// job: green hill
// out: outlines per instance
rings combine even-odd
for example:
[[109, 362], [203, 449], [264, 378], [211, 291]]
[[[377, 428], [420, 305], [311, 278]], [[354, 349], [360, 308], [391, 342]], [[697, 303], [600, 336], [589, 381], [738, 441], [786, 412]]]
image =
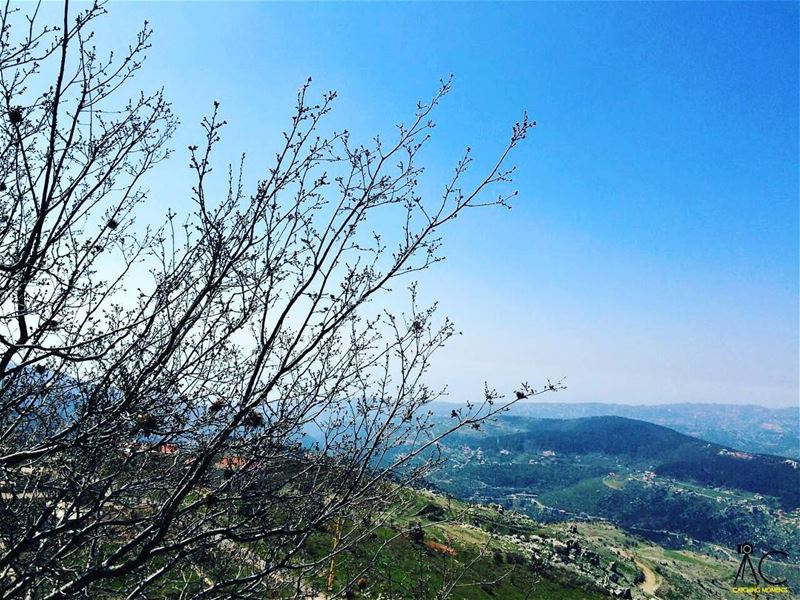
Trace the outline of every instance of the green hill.
[[775, 456], [744, 453], [688, 436], [658, 425], [619, 417], [593, 417], [577, 419], [529, 419], [501, 420], [483, 432], [472, 432], [448, 440], [447, 465], [430, 479], [440, 489], [461, 498], [484, 502], [495, 502], [542, 520], [556, 522], [571, 518], [590, 520], [605, 519], [670, 547], [690, 547], [694, 543], [716, 543], [733, 549], [742, 540], [785, 550], [796, 560], [800, 554], [800, 472], [795, 461]]
[[795, 461], [781, 457], [741, 452], [689, 436], [659, 425], [621, 417], [601, 416], [575, 419], [526, 419], [518, 425], [526, 430], [517, 433], [488, 436], [482, 447], [497, 451], [503, 450], [531, 454], [547, 450], [576, 455], [597, 454], [624, 458], [631, 463], [650, 468], [655, 473], [693, 481], [708, 486], [724, 486], [778, 498], [785, 509], [790, 510], [800, 507], [800, 470]]
[[[751, 405], [686, 403], [659, 405], [632, 405], [597, 403], [562, 403], [525, 401], [516, 403], [498, 422], [510, 428], [531, 418], [547, 418], [570, 419], [595, 416], [618, 416], [658, 424], [699, 439], [748, 452], [783, 456], [800, 460], [800, 410], [798, 406], [786, 407], [767, 407]], [[442, 417], [446, 417], [456, 405], [442, 402], [434, 407]]]

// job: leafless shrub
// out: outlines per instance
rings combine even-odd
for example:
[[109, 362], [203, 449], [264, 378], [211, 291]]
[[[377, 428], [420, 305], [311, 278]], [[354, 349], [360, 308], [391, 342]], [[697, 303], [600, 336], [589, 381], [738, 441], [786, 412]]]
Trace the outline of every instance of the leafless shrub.
[[[97, 3], [72, 17], [67, 4], [59, 27], [39, 26], [36, 12], [26, 15], [7, 5], [1, 14], [0, 89], [6, 118], [0, 121], [0, 477], [0, 592], [6, 597], [262, 597], [282, 589], [304, 596], [309, 580], [327, 567], [332, 555], [360, 540], [365, 528], [342, 535], [339, 546], [322, 556], [307, 552], [308, 539], [341, 519], [380, 525], [382, 508], [392, 504], [398, 484], [420, 479], [435, 462], [436, 440], [461, 427], [475, 426], [499, 409], [495, 392], [454, 415], [447, 427], [435, 429], [424, 407], [441, 394], [423, 384], [432, 354], [455, 333], [450, 321], [436, 322], [433, 307], [418, 307], [413, 283], [409, 312], [397, 315], [381, 310], [381, 294], [392, 284], [440, 261], [441, 229], [469, 208], [507, 204], [510, 194], [489, 198], [490, 188], [509, 180], [505, 159], [532, 126], [523, 118], [497, 161], [470, 190], [460, 183], [472, 161], [468, 151], [458, 162], [440, 197], [430, 200], [419, 194], [417, 157], [433, 126], [430, 115], [450, 87], [448, 80], [388, 142], [358, 145], [347, 132], [319, 133], [335, 98], [333, 91], [310, 103], [310, 81], [299, 90], [294, 115], [272, 167], [252, 191], [245, 191], [240, 171], [229, 170], [226, 195], [207, 195], [213, 152], [223, 127], [218, 104], [203, 123], [204, 143], [190, 148], [194, 211], [180, 217], [170, 211], [159, 229], [136, 229], [135, 212], [147, 199], [142, 177], [169, 154], [165, 145], [176, 123], [162, 92], [125, 97], [126, 85], [140, 67], [152, 33], [146, 23], [125, 55], [105, 57], [91, 45], [91, 25], [105, 10]], [[526, 396], [546, 391], [523, 388]]]

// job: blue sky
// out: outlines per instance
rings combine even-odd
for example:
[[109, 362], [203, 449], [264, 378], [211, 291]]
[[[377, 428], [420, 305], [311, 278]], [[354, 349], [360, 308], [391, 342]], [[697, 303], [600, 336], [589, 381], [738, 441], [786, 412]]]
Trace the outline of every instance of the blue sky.
[[717, 402], [797, 405], [798, 391], [798, 3], [174, 3], [112, 3], [99, 31], [100, 43], [123, 41], [144, 18], [155, 27], [154, 47], [136, 85], [146, 89], [163, 85], [183, 123], [175, 138], [176, 158], [154, 175], [151, 215], [188, 206], [185, 146], [200, 139], [196, 123], [217, 98], [229, 123], [218, 160], [224, 163], [246, 150], [252, 176], [267, 166], [299, 84], [311, 75], [319, 92], [334, 88], [341, 94], [332, 121], [367, 139], [409, 116], [417, 100], [430, 97], [441, 77], [455, 74], [455, 88], [438, 113], [435, 139], [425, 154], [431, 188], [444, 179], [464, 146], [473, 146], [478, 164], [495, 156], [524, 109], [539, 125], [516, 155], [518, 200], [513, 211], [487, 211], [469, 216], [446, 234], [447, 261], [421, 280], [426, 298], [436, 298], [465, 334], [441, 353], [431, 381], [450, 386], [452, 400], [481, 394], [484, 379], [500, 389], [513, 389], [518, 381], [566, 376], [569, 389], [552, 400], [640, 403]]

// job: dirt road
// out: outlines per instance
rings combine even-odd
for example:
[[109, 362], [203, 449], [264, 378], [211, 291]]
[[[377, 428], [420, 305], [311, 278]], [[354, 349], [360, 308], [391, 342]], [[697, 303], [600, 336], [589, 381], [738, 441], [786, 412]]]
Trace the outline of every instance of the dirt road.
[[651, 595], [655, 595], [659, 586], [659, 582], [657, 577], [653, 570], [646, 564], [635, 559], [634, 560], [635, 564], [641, 569], [644, 574], [645, 580], [640, 585], [641, 589], [645, 592]]

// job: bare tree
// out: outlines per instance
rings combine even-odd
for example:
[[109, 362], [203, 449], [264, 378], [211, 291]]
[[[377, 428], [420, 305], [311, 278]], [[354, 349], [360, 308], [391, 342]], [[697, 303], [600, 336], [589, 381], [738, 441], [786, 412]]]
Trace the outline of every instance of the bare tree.
[[[204, 141], [190, 148], [194, 210], [184, 216], [168, 212], [160, 228], [136, 227], [135, 213], [148, 198], [142, 178], [168, 154], [166, 144], [177, 124], [161, 92], [127, 98], [125, 86], [140, 67], [151, 33], [147, 22], [126, 54], [105, 56], [92, 46], [91, 24], [106, 11], [100, 3], [72, 16], [66, 3], [59, 26], [39, 26], [36, 13], [17, 12], [7, 4], [2, 13], [0, 163], [0, 587], [3, 597], [264, 597], [276, 593], [306, 596], [334, 557], [379, 522], [402, 484], [420, 479], [436, 461], [437, 440], [460, 427], [475, 426], [499, 409], [501, 396], [491, 391], [435, 429], [424, 407], [441, 394], [423, 383], [432, 355], [455, 332], [450, 321], [436, 322], [433, 307], [421, 307], [408, 277], [440, 261], [440, 229], [471, 207], [505, 205], [511, 194], [488, 197], [489, 188], [509, 180], [506, 157], [533, 125], [526, 118], [517, 123], [496, 164], [469, 190], [460, 183], [472, 160], [467, 150], [438, 198], [431, 200], [419, 194], [417, 154], [434, 126], [430, 114], [450, 87], [448, 80], [388, 142], [355, 143], [346, 131], [322, 133], [335, 93], [310, 103], [309, 82], [300, 89], [293, 117], [272, 167], [252, 191], [245, 191], [240, 168], [228, 170], [224, 195], [209, 193], [212, 154], [222, 128], [218, 104], [203, 123]], [[382, 309], [384, 295], [394, 281], [406, 281], [411, 299], [407, 313], [392, 314]], [[313, 535], [336, 530], [336, 546], [319, 553], [308, 550]], [[542, 389], [522, 388], [524, 397], [557, 388], [549, 383]]]

